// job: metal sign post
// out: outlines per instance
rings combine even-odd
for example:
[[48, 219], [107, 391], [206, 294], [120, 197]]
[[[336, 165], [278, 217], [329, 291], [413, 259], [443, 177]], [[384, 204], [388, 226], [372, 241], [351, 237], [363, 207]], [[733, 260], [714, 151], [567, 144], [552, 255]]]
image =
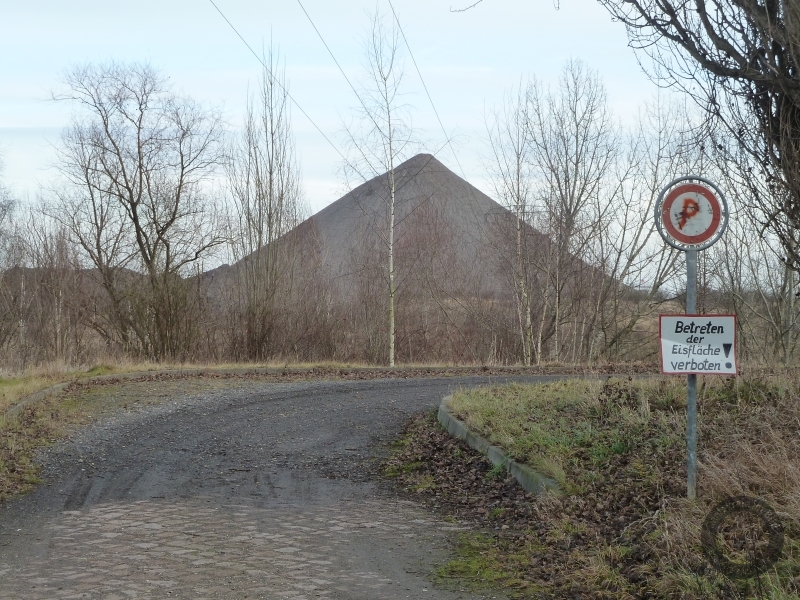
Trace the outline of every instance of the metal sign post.
[[[712, 182], [701, 177], [689, 176], [676, 179], [664, 188], [658, 198], [655, 208], [655, 224], [660, 234], [667, 244], [686, 253], [687, 275], [686, 298], [686, 315], [696, 315], [697, 279], [697, 253], [717, 242], [726, 229], [729, 217], [727, 203], [720, 189]], [[696, 499], [697, 483], [697, 373], [690, 365], [684, 372], [689, 371], [687, 375], [687, 498]], [[691, 337], [687, 340], [689, 353], [695, 352], [702, 342], [702, 337]], [[688, 365], [696, 364], [693, 359]], [[660, 345], [664, 353], [664, 343]]]
[[[693, 373], [687, 375], [687, 497], [692, 500], [696, 498], [697, 456], [697, 375]], [[686, 251], [687, 277], [686, 300], [686, 314], [696, 314], [697, 268], [697, 250], [690, 249]]]

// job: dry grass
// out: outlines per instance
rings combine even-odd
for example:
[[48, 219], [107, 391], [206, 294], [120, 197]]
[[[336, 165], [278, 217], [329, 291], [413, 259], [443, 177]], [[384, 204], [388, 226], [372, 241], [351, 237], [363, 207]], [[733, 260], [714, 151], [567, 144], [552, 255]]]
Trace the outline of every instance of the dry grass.
[[[685, 384], [682, 378], [600, 381], [573, 381], [537, 386], [508, 386], [457, 393], [452, 408], [473, 427], [519, 459], [560, 480], [568, 493], [563, 503], [543, 508], [553, 537], [559, 530], [562, 519], [595, 530], [594, 540], [560, 557], [562, 577], [593, 597], [748, 598], [797, 598], [800, 587], [800, 379], [794, 373], [761, 371], [760, 376], [701, 379], [699, 394], [699, 499], [693, 503], [685, 499]], [[759, 496], [774, 508], [785, 526], [785, 544], [781, 560], [757, 580], [730, 582], [708, 566], [700, 542], [700, 528], [706, 515], [717, 502], [735, 495]], [[502, 568], [519, 578], [519, 568], [506, 565]], [[538, 589], [542, 582], [533, 580], [530, 589]]]
[[36, 449], [62, 438], [70, 427], [86, 423], [92, 420], [93, 414], [77, 403], [64, 401], [60, 398], [50, 398], [31, 406], [27, 407], [13, 417], [3, 417], [0, 422], [0, 503], [17, 494], [26, 492], [39, 481], [38, 474], [40, 467], [34, 460], [34, 454]]
[[288, 364], [277, 361], [260, 363], [163, 363], [116, 361], [100, 363], [85, 369], [71, 368], [57, 362], [27, 370], [21, 373], [0, 371], [0, 415], [27, 396], [39, 391], [60, 383], [83, 381], [97, 376], [118, 374], [145, 373], [156, 371], [177, 371], [273, 368], [309, 369], [313, 368], [332, 369], [365, 368], [367, 364], [329, 362]]

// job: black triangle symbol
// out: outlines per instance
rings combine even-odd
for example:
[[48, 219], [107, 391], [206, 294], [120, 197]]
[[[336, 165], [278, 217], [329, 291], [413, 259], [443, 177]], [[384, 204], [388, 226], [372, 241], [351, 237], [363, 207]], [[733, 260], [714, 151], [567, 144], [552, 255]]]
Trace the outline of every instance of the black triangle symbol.
[[728, 343], [727, 344], [723, 344], [723, 347], [726, 359], [728, 356], [729, 358], [729, 354], [732, 347], [732, 344]]

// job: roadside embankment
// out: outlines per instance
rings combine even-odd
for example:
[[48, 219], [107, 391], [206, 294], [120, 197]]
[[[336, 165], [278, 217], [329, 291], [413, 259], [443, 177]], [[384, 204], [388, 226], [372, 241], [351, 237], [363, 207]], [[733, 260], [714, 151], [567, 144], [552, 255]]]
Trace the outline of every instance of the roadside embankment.
[[[522, 597], [643, 597], [730, 598], [732, 592], [744, 598], [757, 595], [759, 585], [766, 597], [792, 598], [800, 594], [800, 409], [800, 383], [790, 376], [766, 376], [758, 378], [704, 378], [700, 384], [699, 499], [692, 503], [685, 498], [685, 382], [678, 378], [566, 380], [540, 385], [510, 385], [457, 392], [449, 402], [450, 411], [464, 426], [512, 459], [557, 482], [563, 494], [527, 495], [507, 473], [441, 429], [430, 415], [411, 423], [406, 437], [388, 464], [389, 471], [404, 488], [465, 520], [477, 520], [488, 528], [486, 533], [464, 535], [457, 558], [441, 569], [441, 576], [480, 585], [490, 584]], [[783, 526], [784, 541], [779, 560], [757, 579], [734, 579], [712, 567], [700, 537], [704, 519], [714, 507], [730, 496], [755, 496], [774, 509]], [[735, 565], [757, 557], [767, 542], [752, 532], [751, 515], [740, 514], [720, 532], [718, 546]]]

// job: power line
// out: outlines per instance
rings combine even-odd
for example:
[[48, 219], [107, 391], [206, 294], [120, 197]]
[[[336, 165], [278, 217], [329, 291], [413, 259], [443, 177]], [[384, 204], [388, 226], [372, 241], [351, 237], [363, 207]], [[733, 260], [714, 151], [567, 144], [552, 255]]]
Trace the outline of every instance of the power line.
[[[342, 159], [344, 163], [352, 166], [351, 162], [322, 130], [291, 94], [288, 90], [275, 76], [270, 68], [254, 50], [213, 0], [208, 0], [237, 36], [262, 65], [274, 83], [278, 85], [292, 102], [308, 120]], [[450, 137], [447, 133], [414, 57], [391, 0], [388, 1], [402, 36], [435, 114], [445, 136], [445, 143], [442, 147], [435, 151], [420, 169], [420, 173], [425, 168], [432, 158], [440, 152], [445, 145], [449, 145], [465, 181], [466, 176], [462, 165], [452, 145]], [[320, 39], [364, 109], [377, 128], [380, 130], [373, 116], [366, 107], [360, 95], [357, 91], [337, 60], [300, 0], [297, 1]], [[363, 174], [359, 174], [363, 179]]]
[[339, 149], [328, 137], [316, 123], [300, 105], [290, 93], [286, 87], [277, 79], [270, 68], [258, 54], [253, 49], [213, 0], [209, 1], [243, 43], [263, 66], [272, 80], [274, 84], [277, 84], [291, 101], [317, 130], [334, 150], [338, 153], [343, 160], [347, 161], [346, 158]]
[[460, 9], [456, 9], [450, 8], [450, 12], [457, 13], [461, 12], [465, 12], [473, 8], [482, 2], [484, 0], [477, 0], [477, 1], [470, 5], [464, 8]]
[[[385, 133], [374, 117], [373, 112], [366, 105], [364, 101], [346, 74], [344, 70], [338, 61], [308, 12], [303, 5], [301, 0], [297, 0], [298, 3], [334, 62], [361, 104], [365, 114], [372, 122], [375, 128], [383, 138]], [[358, 170], [352, 162], [345, 159], [346, 164], [351, 168], [353, 168], [359, 176], [366, 181], [366, 177], [361, 173]], [[376, 170], [371, 163], [362, 150], [358, 148], [360, 154], [370, 168], [374, 171]], [[431, 158], [441, 150], [441, 149], [430, 156]], [[430, 162], [429, 158], [422, 169]]]
[[[466, 176], [457, 154], [452, 146], [451, 139], [445, 128], [428, 89], [409, 44], [391, 0], [388, 1], [393, 14], [394, 18], [419, 77], [438, 122], [444, 134], [446, 143], [449, 147], [465, 180]], [[368, 110], [363, 100], [338, 61], [308, 12], [305, 8], [301, 0], [296, 0], [301, 8], [331, 57], [351, 89], [358, 99], [365, 113], [370, 119], [378, 130], [381, 130], [370, 110]], [[434, 156], [442, 149], [431, 154]]]
[[[383, 136], [383, 130], [377, 122], [372, 111], [368, 109], [362, 98], [346, 74], [344, 70], [338, 61], [319, 30], [303, 5], [301, 0], [296, 0], [304, 13], [334, 62], [352, 90], [364, 110], [364, 114], [370, 119], [378, 132]], [[358, 171], [351, 162], [345, 159], [345, 162], [352, 168]], [[366, 159], [363, 152], [360, 151], [362, 157]], [[363, 174], [359, 173], [359, 176], [363, 178]]]
[[[292, 102], [347, 164], [352, 164], [302, 107], [283, 84], [277, 79], [271, 69], [245, 39], [213, 0], [208, 0], [247, 48], [263, 66], [274, 83], [278, 85]], [[409, 44], [391, 0], [388, 1], [398, 27], [414, 64], [416, 70], [438, 122], [445, 136], [445, 145], [449, 146], [463, 176], [465, 177], [464, 169], [455, 151], [428, 89]], [[367, 108], [362, 98], [338, 61], [308, 12], [305, 8], [301, 0], [296, 0], [329, 54], [351, 89], [358, 99], [365, 112], [376, 127], [380, 129], [371, 113]], [[432, 154], [433, 157], [440, 152], [441, 148]]]
[[[461, 164], [458, 155], [452, 145], [450, 136], [448, 134], [439, 115], [412, 51], [393, 5], [392, 0], [388, 0], [391, 9], [396, 22], [412, 60], [421, 82], [445, 137], [445, 144], [449, 146], [461, 173], [463, 181], [466, 183], [469, 194], [475, 202], [477, 199], [475, 192], [476, 188], [469, 183], [462, 165]], [[483, 0], [479, 0], [469, 8], [480, 3]], [[475, 207], [473, 203], [473, 213], [477, 218], [477, 214], [474, 213]]]
[[439, 124], [445, 136], [446, 143], [450, 148], [458, 165], [464, 179], [466, 180], [466, 176], [457, 154], [452, 146], [450, 137], [445, 128], [438, 112], [416, 61], [394, 7], [392, 1], [388, 0], [392, 12], [408, 51], [433, 110]]
[[329, 54], [347, 82], [351, 89], [359, 100], [363, 108], [368, 112], [364, 103], [359, 94], [353, 85], [323, 37], [316, 25], [303, 5], [301, 0], [297, 0], [298, 3], [315, 31], [325, 47]]

